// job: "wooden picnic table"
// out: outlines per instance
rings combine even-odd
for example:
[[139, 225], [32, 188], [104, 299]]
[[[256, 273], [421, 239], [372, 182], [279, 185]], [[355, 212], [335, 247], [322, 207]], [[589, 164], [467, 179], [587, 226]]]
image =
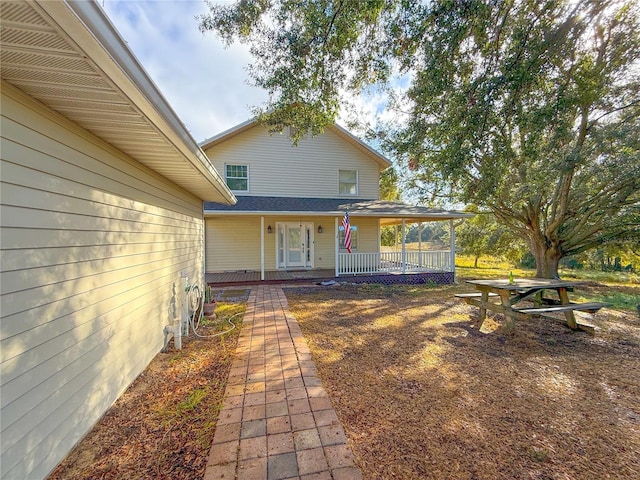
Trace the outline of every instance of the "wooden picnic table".
[[[577, 322], [574, 314], [575, 310], [594, 313], [607, 304], [594, 302], [584, 303], [574, 303], [569, 300], [569, 293], [577, 286], [582, 285], [586, 282], [570, 281], [555, 279], [523, 278], [511, 282], [507, 279], [495, 279], [469, 280], [465, 282], [474, 286], [478, 292], [470, 293], [456, 294], [456, 297], [463, 298], [467, 303], [480, 307], [480, 327], [485, 319], [487, 309], [505, 314], [508, 328], [513, 328], [516, 318], [524, 319], [531, 315], [547, 316], [551, 313], [563, 313], [568, 326], [573, 329], [580, 328], [594, 333], [595, 327]], [[556, 291], [558, 299], [545, 297], [544, 291]], [[535, 306], [518, 306], [524, 300], [533, 300]], [[499, 299], [500, 303], [491, 302], [492, 299]]]

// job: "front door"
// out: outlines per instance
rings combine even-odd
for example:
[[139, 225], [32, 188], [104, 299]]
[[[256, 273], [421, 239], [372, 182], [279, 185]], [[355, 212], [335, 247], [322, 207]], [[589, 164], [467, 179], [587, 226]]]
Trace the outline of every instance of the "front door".
[[278, 268], [286, 269], [293, 268], [313, 268], [313, 224], [285, 223], [279, 223], [277, 226], [277, 242]]

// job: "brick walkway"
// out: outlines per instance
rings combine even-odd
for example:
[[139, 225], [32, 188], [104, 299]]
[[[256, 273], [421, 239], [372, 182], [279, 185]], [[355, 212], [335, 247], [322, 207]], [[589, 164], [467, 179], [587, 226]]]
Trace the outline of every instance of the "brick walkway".
[[234, 360], [230, 373], [223, 408], [220, 414], [204, 480], [224, 479], [253, 480], [299, 479], [308, 480], [355, 480], [363, 478], [347, 445], [345, 435], [327, 394], [322, 385], [297, 321], [289, 312], [286, 297], [279, 286], [252, 286]]

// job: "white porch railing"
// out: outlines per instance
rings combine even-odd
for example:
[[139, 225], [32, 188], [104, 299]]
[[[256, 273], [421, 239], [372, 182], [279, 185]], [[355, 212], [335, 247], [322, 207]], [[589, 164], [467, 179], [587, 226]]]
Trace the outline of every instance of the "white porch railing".
[[339, 253], [337, 275], [354, 274], [397, 273], [409, 273], [442, 271], [449, 272], [453, 271], [451, 263], [451, 251], [425, 251], [419, 252], [412, 251], [404, 253], [404, 262], [402, 252], [360, 253]]

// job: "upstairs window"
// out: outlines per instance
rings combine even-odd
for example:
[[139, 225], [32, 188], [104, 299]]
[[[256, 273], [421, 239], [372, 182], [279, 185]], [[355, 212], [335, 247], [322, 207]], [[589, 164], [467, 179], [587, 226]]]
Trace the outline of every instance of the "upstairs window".
[[354, 196], [358, 194], [358, 188], [357, 181], [358, 179], [357, 170], [339, 170], [339, 195], [350, 195]]
[[248, 165], [235, 165], [227, 164], [225, 167], [225, 175], [226, 183], [230, 190], [234, 191], [247, 192], [248, 190]]

